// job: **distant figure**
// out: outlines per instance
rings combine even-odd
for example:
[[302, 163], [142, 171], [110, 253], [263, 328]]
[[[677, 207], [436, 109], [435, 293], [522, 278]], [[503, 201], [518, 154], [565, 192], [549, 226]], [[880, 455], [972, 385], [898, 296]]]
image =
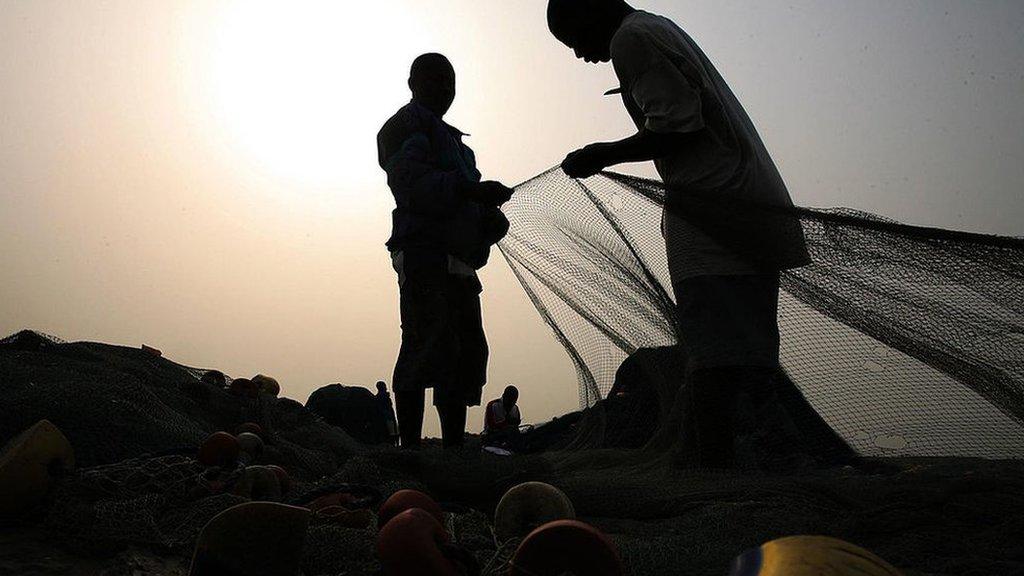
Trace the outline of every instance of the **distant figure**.
[[522, 421], [520, 411], [517, 405], [519, 390], [514, 386], [510, 385], [505, 388], [501, 398], [490, 401], [487, 405], [485, 411], [483, 438], [483, 444], [491, 446], [508, 447], [514, 443], [519, 431], [519, 427]]
[[383, 380], [376, 383], [377, 392], [376, 397], [379, 409], [384, 419], [386, 434], [388, 438], [388, 443], [397, 446], [399, 442], [398, 426], [391, 396], [388, 390], [387, 385]]
[[393, 212], [393, 232], [387, 244], [399, 282], [402, 341], [393, 379], [401, 445], [412, 449], [420, 445], [426, 388], [433, 388], [433, 398], [441, 422], [443, 446], [456, 447], [463, 444], [467, 406], [479, 405], [486, 376], [488, 348], [483, 329], [479, 295], [482, 288], [475, 271], [486, 264], [491, 246], [505, 235], [509, 224], [498, 207], [509, 199], [513, 190], [495, 181], [482, 182], [472, 150], [461, 141], [465, 134], [442, 120], [455, 98], [455, 71], [447, 58], [439, 54], [424, 54], [413, 61], [408, 82], [413, 100], [388, 120], [378, 135], [379, 164], [384, 169], [397, 206]]
[[[792, 206], [788, 191], [747, 114], [710, 61], [687, 34], [667, 18], [636, 10], [622, 0], [550, 0], [547, 13], [550, 32], [588, 63], [611, 62], [618, 78], [623, 102], [638, 131], [630, 137], [614, 142], [592, 144], [569, 154], [561, 166], [570, 177], [586, 178], [619, 163], [652, 161], [669, 189], [665, 207], [684, 205], [691, 197], [708, 198], [713, 205], [720, 198], [784, 207]], [[701, 218], [682, 219], [693, 213], [674, 209], [663, 214], [663, 225], [670, 275], [677, 301], [681, 342], [685, 354], [690, 394], [685, 435], [695, 464], [701, 467], [724, 467], [733, 463], [733, 407], [739, 392], [768, 388], [779, 369], [779, 340], [777, 309], [780, 270], [802, 266], [809, 261], [798, 225], [794, 236], [766, 250], [764, 262], [727, 247], [764, 228], [764, 222], [727, 215], [725, 224], [732, 232], [713, 237], [694, 224]]]

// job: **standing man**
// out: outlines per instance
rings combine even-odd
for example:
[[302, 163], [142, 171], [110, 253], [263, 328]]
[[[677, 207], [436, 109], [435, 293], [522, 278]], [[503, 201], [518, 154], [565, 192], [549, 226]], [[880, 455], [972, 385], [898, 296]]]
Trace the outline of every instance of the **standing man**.
[[[726, 467], [733, 463], [735, 403], [740, 394], [765, 397], [779, 382], [779, 336], [777, 316], [780, 271], [809, 263], [800, 225], [792, 218], [779, 224], [777, 217], [732, 209], [746, 205], [791, 208], [789, 193], [749, 117], [719, 73], [693, 40], [669, 19], [635, 9], [622, 0], [549, 0], [547, 17], [551, 33], [588, 63], [611, 62], [620, 83], [621, 97], [638, 131], [624, 140], [592, 144], [568, 155], [561, 166], [570, 177], [586, 178], [619, 163], [653, 161], [668, 190], [663, 225], [671, 280], [677, 301], [681, 344], [686, 354], [687, 399], [684, 438], [688, 458], [698, 467]], [[780, 394], [800, 410], [811, 410], [794, 386]]]
[[379, 411], [384, 423], [384, 431], [389, 445], [398, 446], [399, 442], [398, 426], [391, 396], [388, 390], [387, 385], [383, 380], [376, 383], [377, 393], [375, 397]]
[[463, 445], [467, 406], [480, 405], [489, 352], [483, 329], [479, 295], [482, 288], [475, 271], [486, 264], [491, 246], [505, 235], [509, 225], [498, 207], [510, 198], [512, 190], [497, 182], [482, 182], [472, 150], [462, 142], [464, 134], [442, 120], [455, 98], [455, 71], [446, 56], [431, 53], [420, 56], [412, 64], [408, 83], [413, 99], [388, 120], [377, 136], [379, 159], [396, 202], [392, 234], [387, 244], [399, 282], [402, 341], [393, 380], [401, 445], [407, 449], [420, 446], [426, 388], [433, 388], [434, 403], [439, 415], [445, 448]]

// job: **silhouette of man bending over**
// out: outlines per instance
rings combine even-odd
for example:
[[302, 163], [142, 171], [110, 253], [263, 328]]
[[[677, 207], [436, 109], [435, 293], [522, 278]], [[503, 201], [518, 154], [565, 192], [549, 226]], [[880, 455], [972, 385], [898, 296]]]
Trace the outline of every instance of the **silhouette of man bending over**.
[[[623, 0], [549, 0], [548, 22], [551, 33], [589, 64], [611, 62], [619, 81], [622, 100], [638, 131], [630, 137], [614, 142], [592, 144], [569, 154], [561, 166], [570, 177], [586, 178], [619, 163], [653, 161], [668, 190], [662, 223], [672, 284], [677, 300], [680, 340], [686, 355], [688, 404], [684, 436], [692, 462], [701, 467], [726, 467], [733, 462], [733, 420], [738, 393], [760, 393], [771, 386], [779, 372], [779, 335], [777, 317], [780, 271], [809, 263], [802, 234], [797, 224], [794, 233], [757, 254], [733, 249], [747, 236], [763, 232], [766, 222], [726, 215], [726, 225], [713, 235], [690, 213], [673, 208], [689, 197], [700, 197], [717, 204], [724, 199], [791, 208], [789, 193], [747, 114], [721, 76], [693, 40], [669, 19], [632, 8]], [[801, 408], [809, 409], [794, 386], [788, 393]]]
[[482, 182], [472, 150], [462, 142], [464, 134], [442, 120], [455, 98], [455, 71], [447, 58], [439, 54], [423, 54], [412, 63], [409, 80], [413, 100], [388, 120], [378, 135], [379, 162], [385, 173], [396, 203], [393, 213], [393, 233], [387, 244], [399, 282], [402, 342], [392, 381], [402, 447], [413, 448], [421, 444], [425, 389], [433, 387], [433, 399], [440, 418], [444, 447], [457, 447], [463, 444], [467, 406], [479, 405], [486, 376], [488, 348], [483, 329], [479, 295], [482, 288], [475, 271], [487, 263], [490, 247], [505, 235], [509, 224], [497, 207], [511, 198], [512, 190], [497, 182]]

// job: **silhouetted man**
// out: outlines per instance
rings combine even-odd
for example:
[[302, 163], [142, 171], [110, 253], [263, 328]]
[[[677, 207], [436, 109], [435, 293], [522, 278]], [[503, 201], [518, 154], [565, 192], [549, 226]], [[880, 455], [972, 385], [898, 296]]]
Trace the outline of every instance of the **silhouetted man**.
[[508, 447], [514, 440], [518, 433], [522, 418], [517, 402], [519, 397], [519, 390], [514, 386], [510, 385], [505, 388], [501, 398], [490, 401], [486, 406], [483, 435], [483, 441], [485, 445]]
[[715, 226], [692, 211], [679, 208], [695, 197], [713, 205], [724, 201], [792, 207], [788, 191], [745, 111], [717, 71], [693, 40], [669, 19], [633, 9], [623, 0], [549, 0], [548, 21], [552, 34], [588, 63], [611, 62], [618, 78], [623, 101], [638, 133], [619, 141], [592, 144], [568, 155], [561, 166], [570, 177], [589, 178], [610, 165], [652, 160], [669, 191], [662, 223], [672, 284], [677, 298], [681, 343], [686, 351], [690, 398], [685, 436], [697, 465], [707, 467], [729, 466], [733, 458], [733, 407], [738, 392], [767, 388], [778, 372], [779, 348], [777, 309], [780, 270], [805, 265], [808, 260], [799, 225], [789, 227], [789, 238], [773, 237], [775, 241], [742, 253], [737, 248], [752, 235], [764, 233], [766, 220], [729, 214]]
[[402, 342], [393, 381], [402, 447], [417, 447], [421, 440], [425, 388], [431, 388], [441, 423], [444, 447], [455, 447], [463, 444], [467, 406], [479, 405], [486, 376], [488, 349], [482, 325], [479, 293], [483, 290], [475, 272], [487, 262], [490, 247], [506, 234], [509, 224], [497, 207], [509, 199], [513, 191], [498, 182], [481, 182], [472, 150], [461, 141], [464, 134], [442, 120], [455, 98], [455, 72], [449, 60], [440, 54], [424, 54], [413, 61], [408, 82], [413, 100], [388, 120], [378, 135], [379, 161], [395, 199], [392, 236], [387, 243], [399, 281]]
[[383, 380], [376, 383], [377, 392], [376, 397], [379, 411], [384, 421], [385, 432], [389, 444], [398, 445], [399, 438], [397, 421], [391, 396], [388, 390], [387, 385]]

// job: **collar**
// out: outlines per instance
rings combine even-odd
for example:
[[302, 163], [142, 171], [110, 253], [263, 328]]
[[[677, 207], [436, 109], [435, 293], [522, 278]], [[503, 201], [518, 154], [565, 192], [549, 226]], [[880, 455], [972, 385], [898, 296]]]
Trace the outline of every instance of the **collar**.
[[459, 129], [449, 124], [439, 117], [432, 111], [418, 102], [414, 99], [410, 100], [410, 105], [414, 107], [419, 113], [424, 114], [438, 121], [451, 133], [459, 137], [469, 137], [470, 134], [463, 132]]

